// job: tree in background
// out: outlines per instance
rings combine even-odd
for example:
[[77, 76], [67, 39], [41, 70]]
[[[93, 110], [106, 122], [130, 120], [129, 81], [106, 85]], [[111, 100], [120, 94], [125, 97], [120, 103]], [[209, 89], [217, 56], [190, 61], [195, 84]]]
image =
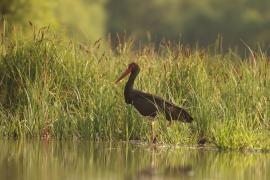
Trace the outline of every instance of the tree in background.
[[224, 45], [238, 45], [243, 43], [239, 40], [242, 40], [250, 44], [257, 44], [257, 42], [268, 45], [270, 42], [270, 1], [266, 0], [257, 1], [249, 0], [199, 0], [150, 0], [146, 1], [142, 0], [110, 0], [107, 6], [108, 15], [108, 32], [117, 33], [124, 31], [128, 34], [134, 34], [139, 39], [145, 39], [147, 38], [146, 34], [149, 33], [153, 35], [151, 39], [159, 43], [162, 38], [176, 41], [180, 41], [191, 44], [197, 44], [204, 46], [214, 43], [218, 36], [218, 35], [222, 35], [224, 40]]
[[28, 22], [31, 21], [35, 26], [40, 27], [49, 25], [56, 31], [64, 32], [68, 37], [72, 38], [76, 38], [78, 40], [95, 40], [99, 38], [105, 34], [106, 18], [106, 14], [104, 8], [104, 3], [106, 2], [101, 1], [79, 0], [48, 0], [44, 1], [36, 0], [23, 0], [19, 1], [13, 0], [1, 0], [0, 4], [1, 16], [6, 18], [9, 23], [16, 26], [21, 28], [24, 33], [27, 33], [30, 29], [28, 26]]
[[56, 17], [59, 23], [59, 29], [64, 32], [70, 37], [81, 40], [96, 40], [101, 37], [105, 35], [106, 29], [106, 13], [104, 7], [106, 2], [102, 1], [80, 0], [79, 1], [69, 0], [59, 0], [57, 8], [55, 9]]
[[110, 32], [114, 36], [118, 33], [125, 32], [127, 36], [131, 35], [137, 39], [142, 43], [149, 41], [159, 43], [164, 38], [172, 41], [181, 42], [189, 44], [198, 44], [201, 46], [206, 46], [215, 42], [219, 34], [223, 36], [225, 46], [242, 44], [241, 39], [251, 45], [256, 45], [258, 42], [267, 46], [270, 42], [270, 0], [264, 0], [257, 1], [251, 0], [177, 0], [48, 0], [44, 1], [38, 0], [0, 0], [0, 16], [6, 18], [9, 23], [21, 28], [23, 33], [29, 32], [28, 21], [39, 27], [50, 25], [56, 31], [81, 41], [96, 40]]
[[21, 27], [23, 29], [27, 26], [29, 21], [33, 22], [38, 26], [42, 26], [50, 24], [54, 26], [56, 25], [56, 21], [54, 17], [54, 13], [53, 11], [54, 5], [55, 5], [53, 0], [44, 1], [34, 0], [23, 0], [19, 1], [13, 0], [1, 0], [0, 5], [1, 12], [0, 13], [2, 17], [2, 19], [4, 15], [6, 19], [11, 24]]

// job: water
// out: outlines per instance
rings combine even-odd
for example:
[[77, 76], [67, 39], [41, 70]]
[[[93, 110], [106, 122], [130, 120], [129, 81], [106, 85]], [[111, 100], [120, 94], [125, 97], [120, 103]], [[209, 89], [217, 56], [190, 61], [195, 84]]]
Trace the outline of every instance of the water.
[[154, 179], [160, 180], [167, 179], [226, 179], [270, 179], [270, 154], [265, 153], [219, 152], [215, 150], [210, 150], [184, 147], [180, 148], [161, 147], [157, 147], [127, 143], [97, 143], [85, 141], [81, 142], [72, 141], [68, 142], [37, 142], [33, 141], [29, 142], [25, 141], [0, 141], [0, 180], [57, 180], [63, 179], [67, 180], [102, 179], [124, 179], [128, 180], [137, 179], [141, 180]]

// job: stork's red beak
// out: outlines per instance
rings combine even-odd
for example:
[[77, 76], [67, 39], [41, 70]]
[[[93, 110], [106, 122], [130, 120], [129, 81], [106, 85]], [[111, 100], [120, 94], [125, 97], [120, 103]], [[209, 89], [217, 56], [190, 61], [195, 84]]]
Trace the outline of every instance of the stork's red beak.
[[118, 83], [120, 81], [125, 77], [131, 72], [131, 68], [127, 68], [115, 82], [116, 83]]

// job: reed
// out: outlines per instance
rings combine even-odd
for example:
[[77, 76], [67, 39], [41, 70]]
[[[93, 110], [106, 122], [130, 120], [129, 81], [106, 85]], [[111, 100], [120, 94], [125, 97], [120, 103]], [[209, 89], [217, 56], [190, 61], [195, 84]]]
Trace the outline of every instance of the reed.
[[124, 83], [117, 85], [112, 83], [131, 61], [137, 62], [141, 67], [141, 72], [135, 84], [136, 88], [159, 95], [187, 109], [194, 118], [193, 124], [174, 123], [168, 128], [162, 113], [156, 120], [155, 131], [158, 135], [158, 142], [168, 144], [195, 145], [201, 138], [205, 138], [208, 143], [223, 149], [238, 149], [247, 148], [270, 149], [269, 130], [270, 88], [269, 61], [263, 53], [254, 54], [253, 58], [241, 58], [233, 53], [221, 54], [199, 49], [190, 50], [179, 46], [162, 46], [158, 51], [149, 45], [133, 51], [131, 41], [122, 42], [113, 50], [100, 41], [83, 45], [68, 41], [60, 40], [54, 36], [47, 35], [45, 31], [35, 31], [34, 38], [6, 38], [0, 46], [0, 132], [3, 137], [69, 138], [73, 137], [80, 138], [110, 140], [126, 140], [137, 139], [143, 141], [148, 141], [150, 137], [150, 129], [145, 119], [137, 113], [135, 109], [124, 104], [123, 91]]

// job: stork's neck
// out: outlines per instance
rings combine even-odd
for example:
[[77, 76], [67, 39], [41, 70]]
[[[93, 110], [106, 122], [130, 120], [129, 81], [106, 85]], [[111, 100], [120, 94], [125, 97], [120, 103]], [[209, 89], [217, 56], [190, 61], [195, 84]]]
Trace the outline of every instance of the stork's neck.
[[133, 88], [134, 82], [139, 72], [140, 71], [132, 71], [127, 82], [125, 87], [125, 91], [129, 91], [134, 89]]
[[136, 78], [139, 73], [140, 70], [138, 66], [137, 68], [132, 70], [128, 80], [125, 87], [124, 94], [125, 98], [125, 102], [128, 104], [131, 104], [132, 102], [133, 97], [134, 93], [133, 92], [133, 88], [134, 82]]

